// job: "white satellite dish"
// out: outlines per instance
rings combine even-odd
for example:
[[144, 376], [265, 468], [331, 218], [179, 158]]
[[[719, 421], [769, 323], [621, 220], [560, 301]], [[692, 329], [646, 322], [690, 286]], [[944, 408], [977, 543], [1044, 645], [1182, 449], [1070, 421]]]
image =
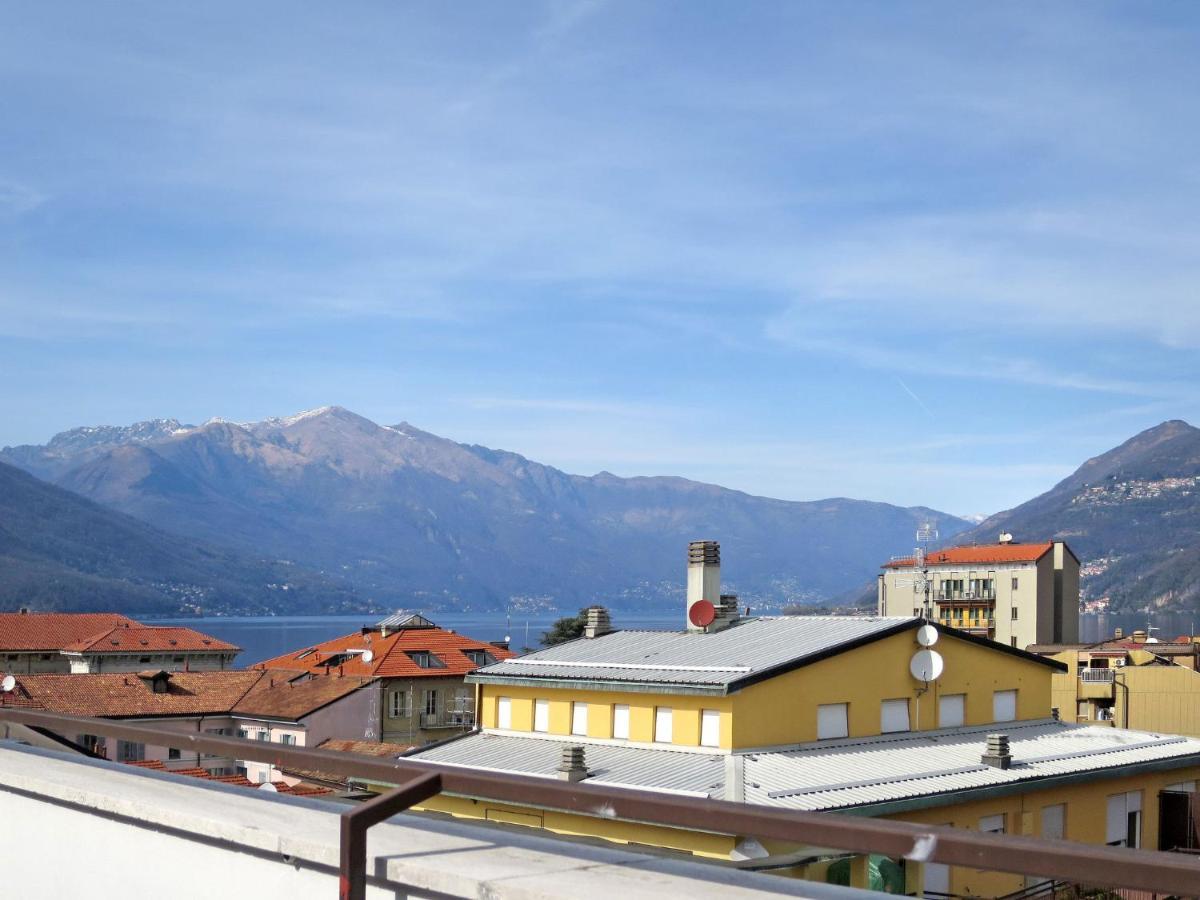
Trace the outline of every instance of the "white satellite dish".
[[16, 683], [16, 678], [10, 674], [5, 676], [0, 684], [0, 691], [7, 693], [11, 692], [15, 689]]
[[944, 670], [944, 662], [940, 654], [930, 649], [923, 649], [915, 653], [910, 663], [910, 672], [915, 679], [925, 682], [936, 681]]
[[374, 658], [374, 654], [372, 650], [368, 649], [363, 652], [362, 657], [362, 662], [365, 664], [370, 664]]
[[277, 788], [270, 782], [264, 782], [258, 785], [258, 789], [262, 791], [269, 792], [277, 792]]
[[918, 643], [923, 647], [931, 647], [938, 641], [939, 633], [937, 629], [931, 624], [926, 624], [921, 626], [917, 629], [916, 638]]

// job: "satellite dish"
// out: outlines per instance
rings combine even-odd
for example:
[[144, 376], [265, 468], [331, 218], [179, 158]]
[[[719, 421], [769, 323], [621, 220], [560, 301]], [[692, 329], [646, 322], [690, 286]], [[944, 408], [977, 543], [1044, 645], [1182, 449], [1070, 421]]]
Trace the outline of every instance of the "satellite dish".
[[276, 793], [278, 792], [274, 784], [270, 782], [262, 782], [258, 787], [259, 790], [267, 792]]
[[916, 638], [918, 643], [923, 647], [931, 647], [938, 641], [939, 633], [937, 629], [931, 624], [926, 624], [921, 626], [917, 629]]
[[0, 684], [0, 691], [7, 693], [11, 692], [15, 689], [16, 683], [16, 678], [10, 674], [5, 676]]
[[365, 664], [370, 664], [374, 658], [374, 654], [372, 650], [368, 649], [362, 653], [362, 662]]
[[910, 673], [915, 679], [925, 682], [935, 681], [942, 674], [944, 667], [944, 662], [940, 654], [930, 649], [924, 649], [917, 652], [913, 657], [910, 663]]
[[695, 602], [688, 610], [688, 617], [691, 623], [697, 627], [706, 627], [712, 623], [715, 619], [715, 609], [712, 603], [703, 599]]

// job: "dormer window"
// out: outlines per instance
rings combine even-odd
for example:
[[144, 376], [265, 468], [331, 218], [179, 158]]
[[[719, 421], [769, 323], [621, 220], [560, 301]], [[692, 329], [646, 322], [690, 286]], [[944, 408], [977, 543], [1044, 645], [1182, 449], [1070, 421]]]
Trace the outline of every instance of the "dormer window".
[[406, 651], [415, 664], [421, 668], [445, 668], [445, 662], [431, 652], [426, 650], [418, 650], [414, 651]]
[[463, 651], [475, 666], [485, 666], [497, 662], [496, 658], [486, 650], [478, 649], [469, 649]]

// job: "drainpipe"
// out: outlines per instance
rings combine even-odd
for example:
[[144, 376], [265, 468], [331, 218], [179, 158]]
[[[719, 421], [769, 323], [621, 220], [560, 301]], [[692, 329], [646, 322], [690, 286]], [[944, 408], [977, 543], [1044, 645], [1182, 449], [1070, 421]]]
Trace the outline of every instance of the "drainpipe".
[[1118, 672], [1114, 672], [1114, 684], [1120, 686], [1124, 692], [1123, 721], [1123, 728], [1128, 729], [1129, 725], [1129, 713], [1130, 699], [1129, 690], [1127, 684], [1118, 677], [1124, 673]]

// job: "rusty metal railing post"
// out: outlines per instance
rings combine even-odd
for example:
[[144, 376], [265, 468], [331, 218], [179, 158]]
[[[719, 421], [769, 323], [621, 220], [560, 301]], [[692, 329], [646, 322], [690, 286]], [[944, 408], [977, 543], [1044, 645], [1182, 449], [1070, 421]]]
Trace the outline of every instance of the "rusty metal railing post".
[[339, 900], [365, 900], [367, 831], [370, 827], [441, 792], [442, 788], [440, 773], [432, 773], [409, 780], [398, 787], [341, 814], [340, 819], [340, 859]]

